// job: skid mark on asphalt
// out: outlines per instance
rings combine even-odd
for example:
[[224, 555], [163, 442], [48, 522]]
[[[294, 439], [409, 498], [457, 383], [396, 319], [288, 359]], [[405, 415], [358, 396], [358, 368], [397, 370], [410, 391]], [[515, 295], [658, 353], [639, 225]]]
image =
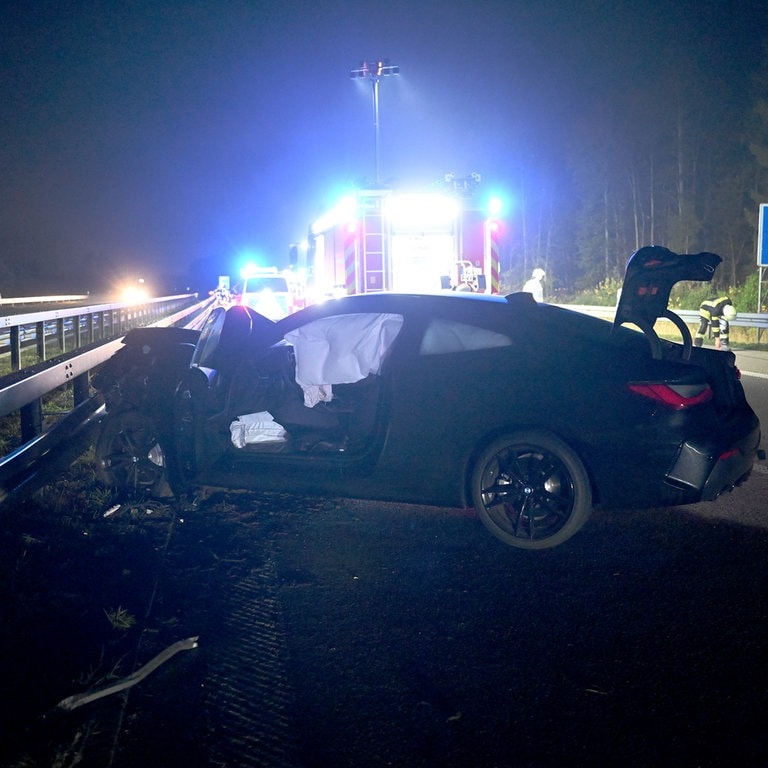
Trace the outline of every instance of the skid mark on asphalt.
[[297, 764], [294, 753], [290, 712], [293, 704], [293, 695], [287, 672], [286, 646], [281, 607], [277, 595], [276, 567], [272, 558], [267, 557], [263, 563], [229, 584], [228, 589], [221, 594], [221, 623], [210, 651], [209, 673], [206, 682], [208, 693], [210, 765], [221, 766], [288, 768]]

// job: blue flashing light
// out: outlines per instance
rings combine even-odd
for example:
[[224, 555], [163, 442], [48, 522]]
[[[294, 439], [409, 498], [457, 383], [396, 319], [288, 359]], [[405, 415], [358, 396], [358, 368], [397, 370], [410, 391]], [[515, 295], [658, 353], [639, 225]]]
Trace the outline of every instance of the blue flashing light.
[[241, 277], [246, 277], [254, 272], [259, 269], [259, 265], [252, 261], [250, 261], [241, 266], [240, 273]]
[[498, 196], [493, 196], [488, 199], [486, 206], [488, 214], [492, 217], [496, 217], [500, 216], [504, 208], [504, 203], [502, 199]]

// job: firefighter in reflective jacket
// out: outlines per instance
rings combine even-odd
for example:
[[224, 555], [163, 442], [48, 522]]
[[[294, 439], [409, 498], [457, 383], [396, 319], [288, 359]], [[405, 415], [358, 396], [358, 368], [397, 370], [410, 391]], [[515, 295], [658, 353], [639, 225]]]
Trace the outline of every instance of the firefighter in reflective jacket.
[[709, 326], [715, 341], [716, 349], [729, 350], [729, 320], [733, 320], [738, 315], [730, 299], [726, 294], [718, 297], [708, 299], [701, 303], [699, 310], [700, 322], [698, 330], [695, 335], [694, 344], [701, 347], [707, 330]]

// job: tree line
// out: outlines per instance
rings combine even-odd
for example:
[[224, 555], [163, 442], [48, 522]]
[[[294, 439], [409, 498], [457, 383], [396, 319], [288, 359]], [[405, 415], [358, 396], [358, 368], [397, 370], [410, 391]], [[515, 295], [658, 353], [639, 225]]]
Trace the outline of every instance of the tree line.
[[666, 76], [617, 93], [569, 128], [569, 139], [559, 160], [538, 162], [517, 180], [517, 205], [513, 230], [502, 252], [502, 271], [504, 283], [515, 289], [536, 265], [547, 270], [550, 290], [571, 292], [621, 280], [628, 255], [644, 245], [659, 244], [681, 253], [712, 251], [724, 257], [714, 283], [720, 289], [755, 280], [759, 204], [768, 201], [768, 55], [757, 71], [750, 75], [745, 88], [735, 88], [730, 79], [707, 71], [693, 61], [670, 68]]

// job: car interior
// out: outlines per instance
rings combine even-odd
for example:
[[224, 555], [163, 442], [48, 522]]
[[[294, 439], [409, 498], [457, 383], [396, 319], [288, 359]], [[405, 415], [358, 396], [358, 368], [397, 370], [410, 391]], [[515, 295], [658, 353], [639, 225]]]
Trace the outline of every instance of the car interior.
[[228, 450], [257, 452], [358, 451], [363, 449], [375, 428], [381, 399], [380, 372], [382, 364], [402, 324], [402, 316], [381, 314], [347, 315], [321, 319], [295, 330], [273, 345], [261, 346], [253, 341], [261, 335], [268, 340], [274, 340], [273, 324], [246, 307], [236, 306], [228, 310], [214, 311], [203, 329], [193, 357], [186, 385], [198, 405], [195, 409], [196, 431], [228, 438]]

